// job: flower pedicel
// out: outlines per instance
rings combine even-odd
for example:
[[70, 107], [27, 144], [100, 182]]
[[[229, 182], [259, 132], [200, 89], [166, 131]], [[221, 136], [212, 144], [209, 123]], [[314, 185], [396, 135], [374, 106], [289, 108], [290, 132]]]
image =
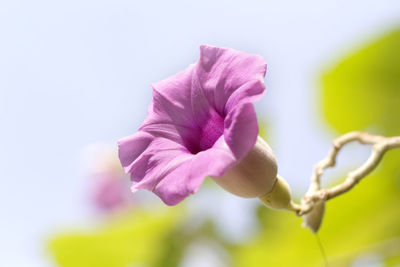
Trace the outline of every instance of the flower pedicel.
[[266, 64], [261, 56], [244, 53], [235, 50], [202, 45], [200, 49], [200, 59], [181, 72], [160, 82], [153, 84], [153, 98], [148, 110], [148, 114], [138, 132], [119, 141], [119, 156], [125, 171], [130, 174], [133, 183], [132, 190], [146, 189], [155, 193], [168, 205], [176, 205], [190, 194], [196, 193], [206, 176], [212, 177], [215, 182], [226, 190], [238, 196], [249, 198], [259, 197], [262, 202], [269, 207], [295, 211], [299, 208], [291, 201], [290, 190], [286, 182], [277, 175], [277, 163], [270, 147], [258, 134], [258, 126], [256, 114], [252, 103], [262, 97], [265, 91], [264, 78], [266, 71]]

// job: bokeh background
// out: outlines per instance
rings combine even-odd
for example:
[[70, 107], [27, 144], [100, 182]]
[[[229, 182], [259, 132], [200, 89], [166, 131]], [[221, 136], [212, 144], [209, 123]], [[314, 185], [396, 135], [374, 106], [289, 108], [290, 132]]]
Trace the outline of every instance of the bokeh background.
[[[256, 106], [263, 135], [271, 145], [279, 161], [279, 172], [290, 184], [297, 200], [306, 190], [313, 165], [325, 156], [333, 138], [350, 130], [364, 130], [383, 135], [400, 135], [400, 1], [196, 1], [51, 1], [1, 0], [0, 5], [0, 171], [0, 266], [126, 267], [139, 266], [219, 267], [230, 266], [325, 266], [315, 237], [306, 229], [301, 228], [301, 219], [286, 212], [267, 210], [256, 200], [237, 198], [207, 180], [198, 193], [175, 207], [167, 207], [149, 192], [130, 195], [128, 178], [122, 173], [116, 155], [116, 140], [136, 131], [145, 116], [152, 92], [150, 84], [174, 74], [197, 60], [200, 44], [216, 45], [262, 55], [268, 64], [266, 80], [267, 94]], [[326, 215], [319, 236], [327, 255], [330, 266], [400, 266], [400, 151], [390, 151], [377, 170], [351, 192], [328, 203]], [[338, 168], [324, 176], [325, 186], [340, 181], [346, 173], [367, 158], [370, 148], [351, 145], [340, 155]]]

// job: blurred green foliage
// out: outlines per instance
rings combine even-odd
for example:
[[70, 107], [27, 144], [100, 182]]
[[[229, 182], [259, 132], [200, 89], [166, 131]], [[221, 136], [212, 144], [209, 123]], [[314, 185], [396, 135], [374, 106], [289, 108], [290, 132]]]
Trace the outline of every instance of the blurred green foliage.
[[[324, 114], [330, 125], [341, 134], [353, 130], [367, 130], [374, 133], [387, 136], [400, 135], [400, 29], [396, 29], [374, 41], [341, 62], [335, 67], [323, 75], [322, 101]], [[340, 250], [349, 251], [357, 247], [360, 254], [363, 246], [375, 243], [385, 245], [385, 240], [400, 236], [400, 150], [393, 150], [386, 154], [379, 168], [358, 187], [350, 193], [331, 203], [332, 209], [332, 214], [341, 214], [343, 218], [349, 217], [352, 225], [343, 225], [340, 219], [328, 219], [325, 223], [326, 228], [337, 229], [336, 233], [340, 233], [341, 229], [354, 227], [354, 233], [350, 241], [331, 249], [339, 254]], [[384, 251], [377, 251], [385, 260], [388, 267], [400, 263], [400, 240], [397, 238], [397, 255], [385, 255]], [[335, 201], [345, 206], [347, 201], [349, 207], [342, 212], [333, 209], [337, 209], [339, 205], [335, 205]]]
[[[400, 262], [400, 150], [395, 150], [387, 153], [378, 169], [371, 174], [350, 192], [327, 203], [326, 214], [319, 235], [328, 255], [329, 266], [350, 266], [354, 259], [371, 254], [377, 255], [385, 261], [386, 266], [394, 266]], [[343, 133], [353, 130], [367, 130], [384, 135], [400, 135], [400, 29], [376, 41], [343, 60], [337, 66], [323, 74], [322, 99], [322, 108], [329, 125], [339, 133]], [[236, 266], [244, 267], [259, 266], [324, 266], [322, 255], [318, 247], [317, 241], [310, 231], [299, 227], [301, 220], [288, 213], [269, 210], [260, 206], [259, 213], [262, 229], [258, 236], [248, 244], [236, 247], [232, 253]]]
[[211, 221], [206, 220], [199, 224], [194, 223], [187, 215], [185, 206], [181, 204], [180, 206], [146, 209], [134, 208], [124, 213], [110, 217], [99, 226], [90, 231], [84, 230], [73, 232], [66, 232], [56, 235], [50, 240], [48, 248], [57, 264], [64, 267], [174, 267], [179, 265], [189, 244], [200, 239], [207, 239], [212, 240], [224, 246]]
[[[149, 213], [143, 210], [136, 210], [116, 217], [110, 218], [108, 222], [93, 231], [87, 232], [64, 233], [59, 235], [50, 242], [49, 249], [55, 257], [56, 262], [61, 266], [88, 267], [118, 267], [135, 266], [134, 263], [138, 266], [157, 266], [157, 263], [164, 257], [165, 251], [168, 247], [164, 244], [168, 242], [167, 238], [182, 218], [179, 214], [176, 208], [162, 211]], [[175, 265], [158, 265], [161, 266], [177, 266]]]
[[400, 28], [370, 44], [343, 60], [337, 65], [323, 75], [322, 83], [323, 85], [321, 107], [328, 122], [338, 132], [343, 133], [354, 130], [367, 130], [384, 135], [399, 135], [400, 129]]

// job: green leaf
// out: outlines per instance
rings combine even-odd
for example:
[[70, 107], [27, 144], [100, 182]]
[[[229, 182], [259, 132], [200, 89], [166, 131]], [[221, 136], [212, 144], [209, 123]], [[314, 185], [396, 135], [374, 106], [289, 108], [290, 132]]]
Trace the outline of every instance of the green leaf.
[[134, 210], [132, 213], [124, 214], [89, 232], [85, 231], [72, 233], [70, 232], [58, 235], [50, 241], [49, 250], [59, 265], [65, 267], [116, 267], [139, 266], [158, 266], [159, 260], [163, 258], [165, 250], [168, 248], [168, 239], [169, 235], [177, 226], [181, 216], [178, 216], [179, 209], [175, 207], [157, 212], [147, 212], [143, 210]]
[[[343, 133], [354, 130], [367, 130], [384, 135], [400, 135], [400, 30], [397, 30], [368, 45], [342, 61], [323, 75], [322, 102], [322, 110], [330, 126], [338, 132]], [[391, 266], [398, 262], [399, 256], [388, 255], [377, 245], [400, 236], [400, 148], [387, 153], [378, 168], [351, 191], [327, 203], [326, 213], [319, 235], [325, 248], [331, 266], [349, 266], [355, 258], [368, 253], [377, 253]], [[323, 260], [316, 239], [309, 230], [300, 228], [301, 220], [290, 213], [269, 210], [260, 206], [259, 216], [262, 227], [258, 235], [246, 245], [238, 245], [233, 250], [234, 264], [239, 267], [278, 266], [323, 266]]]
[[323, 87], [322, 94], [322, 107], [323, 113], [331, 126], [341, 133], [343, 133], [354, 130], [367, 130], [386, 135], [400, 135], [400, 35], [400, 28], [374, 42], [343, 60], [337, 65], [326, 72], [323, 76], [322, 83]]

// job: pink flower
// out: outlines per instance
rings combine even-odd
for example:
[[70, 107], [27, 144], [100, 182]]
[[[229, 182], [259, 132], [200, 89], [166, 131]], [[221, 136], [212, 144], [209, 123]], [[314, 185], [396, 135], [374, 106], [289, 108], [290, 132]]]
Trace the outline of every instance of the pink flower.
[[175, 205], [191, 194], [196, 193], [206, 176], [217, 177], [222, 177], [233, 167], [239, 164], [253, 148], [257, 140], [258, 128], [256, 114], [252, 103], [262, 97], [265, 90], [263, 81], [266, 70], [266, 64], [261, 56], [244, 53], [235, 50], [202, 45], [200, 49], [200, 58], [196, 64], [190, 66], [183, 71], [163, 81], [153, 84], [153, 98], [148, 110], [148, 114], [138, 132], [119, 141], [119, 157], [125, 172], [130, 173], [133, 183], [132, 190], [145, 189], [155, 192], [167, 205]]
[[108, 213], [127, 208], [133, 205], [133, 201], [129, 194], [129, 191], [126, 186], [125, 181], [123, 177], [117, 176], [111, 173], [106, 173], [102, 174], [96, 175], [93, 188], [92, 197], [92, 201], [96, 208], [101, 211]]
[[130, 182], [126, 179], [126, 175], [121, 167], [114, 145], [108, 144], [92, 144], [85, 147], [82, 154], [87, 171], [87, 176], [90, 180], [88, 191], [89, 200], [91, 205], [98, 211], [103, 213], [108, 214], [125, 210], [133, 206], [136, 204], [128, 186]]

